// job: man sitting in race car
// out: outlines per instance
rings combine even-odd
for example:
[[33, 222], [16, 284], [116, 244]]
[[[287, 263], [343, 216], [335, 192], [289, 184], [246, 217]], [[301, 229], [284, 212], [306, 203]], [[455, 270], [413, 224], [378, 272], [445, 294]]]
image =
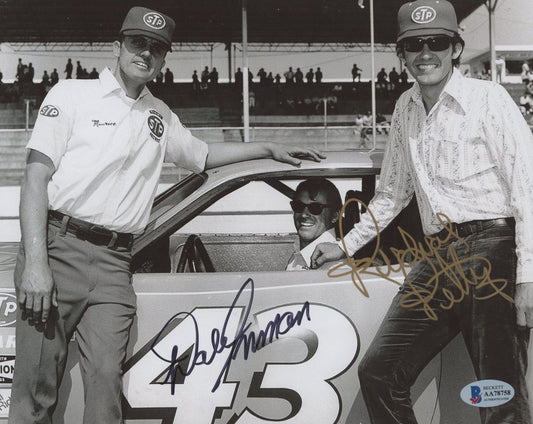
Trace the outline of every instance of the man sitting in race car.
[[293, 211], [294, 222], [298, 235], [298, 240], [295, 241], [294, 252], [290, 259], [286, 268], [287, 271], [310, 269], [310, 257], [314, 250], [316, 245], [323, 242], [336, 242], [335, 228], [338, 222], [342, 201], [339, 191], [331, 181], [323, 178], [310, 178], [300, 183], [297, 187], [294, 198], [290, 203]]

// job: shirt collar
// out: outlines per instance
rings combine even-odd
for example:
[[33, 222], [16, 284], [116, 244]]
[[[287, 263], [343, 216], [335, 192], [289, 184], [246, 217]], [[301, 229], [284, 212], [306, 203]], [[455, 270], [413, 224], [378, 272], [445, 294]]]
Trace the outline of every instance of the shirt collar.
[[316, 239], [304, 248], [300, 250], [299, 238], [294, 242], [295, 251], [301, 255], [305, 262], [307, 266], [310, 266], [311, 258], [312, 253], [313, 253], [316, 246], [321, 243], [328, 242], [333, 243], [331, 242], [336, 242], [335, 232], [334, 228], [328, 230], [323, 233]]
[[[103, 96], [109, 94], [118, 90], [124, 92], [118, 81], [110, 69], [111, 68], [105, 67], [99, 75], [99, 78], [103, 92]], [[149, 94], [151, 94], [148, 88], [145, 86], [136, 100], [138, 100]]]
[[[458, 103], [461, 108], [466, 112], [466, 98], [465, 96], [467, 92], [464, 88], [465, 77], [462, 74], [458, 69], [454, 67], [450, 78], [443, 89], [439, 97], [439, 101], [445, 96], [447, 96]], [[416, 80], [409, 92], [409, 100], [403, 104], [404, 108], [411, 102], [418, 103], [423, 106], [423, 102], [419, 84]]]

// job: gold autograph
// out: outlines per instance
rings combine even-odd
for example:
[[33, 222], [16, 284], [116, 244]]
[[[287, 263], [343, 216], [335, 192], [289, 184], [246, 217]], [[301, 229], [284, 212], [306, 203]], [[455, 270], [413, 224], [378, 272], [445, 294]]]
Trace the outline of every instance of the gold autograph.
[[[511, 302], [515, 302], [510, 296], [503, 292], [508, 283], [506, 279], [494, 279], [490, 277], [492, 267], [489, 259], [479, 256], [459, 257], [454, 246], [450, 242], [446, 251], [451, 259], [447, 261], [438, 251], [451, 240], [461, 242], [465, 248], [465, 252], [469, 253], [469, 247], [465, 240], [455, 233], [452, 224], [447, 216], [441, 213], [437, 213], [437, 218], [446, 231], [441, 232], [438, 236], [425, 236], [423, 242], [418, 242], [409, 234], [400, 227], [398, 227], [405, 249], [389, 248], [397, 262], [396, 267], [384, 251], [379, 248], [380, 242], [380, 234], [377, 222], [370, 209], [361, 201], [357, 199], [350, 199], [343, 206], [340, 213], [339, 225], [341, 229], [341, 240], [347, 261], [332, 267], [328, 272], [328, 277], [335, 278], [350, 275], [355, 287], [367, 298], [369, 294], [361, 275], [368, 275], [380, 277], [395, 284], [400, 285], [390, 274], [401, 272], [404, 277], [407, 290], [400, 299], [400, 306], [407, 308], [416, 307], [421, 305], [429, 318], [437, 321], [437, 315], [430, 303], [439, 289], [441, 281], [444, 277], [448, 278], [457, 289], [453, 291], [444, 287], [440, 289], [443, 299], [439, 304], [442, 309], [451, 309], [455, 303], [460, 303], [467, 296], [471, 294], [478, 300], [485, 300], [499, 295]], [[342, 230], [342, 218], [345, 209], [349, 203], [354, 201], [360, 203], [368, 212], [376, 229], [376, 246], [371, 256], [359, 259], [353, 259], [348, 254]], [[422, 286], [413, 284], [408, 275], [407, 269], [419, 261], [426, 261], [433, 271], [433, 276]], [[488, 294], [480, 295], [473, 292], [486, 287], [490, 287]], [[482, 263], [478, 271], [473, 268], [474, 263], [479, 264], [478, 260]], [[378, 254], [383, 263], [377, 262]]]

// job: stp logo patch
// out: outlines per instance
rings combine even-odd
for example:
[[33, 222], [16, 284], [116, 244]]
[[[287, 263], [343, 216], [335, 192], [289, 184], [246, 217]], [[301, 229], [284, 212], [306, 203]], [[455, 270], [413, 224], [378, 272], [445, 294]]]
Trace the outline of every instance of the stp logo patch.
[[411, 15], [411, 19], [416, 23], [421, 24], [426, 24], [432, 22], [436, 17], [436, 11], [432, 7], [426, 6], [419, 6], [413, 11]]
[[56, 107], [52, 105], [46, 105], [42, 107], [39, 113], [44, 116], [51, 117], [55, 117], [59, 116], [59, 109]]
[[151, 12], [144, 15], [143, 18], [144, 23], [149, 27], [155, 29], [162, 29], [165, 27], [166, 23], [165, 19], [159, 13], [153, 12]]
[[162, 121], [159, 116], [153, 114], [148, 117], [147, 122], [148, 126], [150, 130], [150, 135], [155, 141], [159, 142], [164, 132], [164, 125]]

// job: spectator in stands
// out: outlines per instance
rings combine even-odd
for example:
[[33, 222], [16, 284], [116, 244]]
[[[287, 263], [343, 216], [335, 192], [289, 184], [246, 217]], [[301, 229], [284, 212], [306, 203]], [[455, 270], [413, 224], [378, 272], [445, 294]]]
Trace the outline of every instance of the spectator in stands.
[[249, 107], [251, 110], [255, 109], [256, 105], [256, 99], [255, 92], [251, 90], [249, 92]]
[[273, 78], [272, 72], [269, 72], [266, 78], [266, 82], [267, 86], [272, 86], [274, 81], [274, 76]]
[[24, 81], [24, 70], [26, 65], [24, 65], [21, 58], [18, 59], [18, 60], [16, 77], [17, 81], [22, 82]]
[[503, 76], [505, 68], [505, 59], [500, 55], [496, 58], [495, 62], [496, 70], [496, 82], [501, 83], [503, 82]]
[[164, 75], [162, 71], [160, 70], [157, 74], [155, 80], [156, 84], [158, 85], [162, 85], [163, 83]]
[[287, 70], [284, 74], [285, 79], [285, 83], [288, 85], [292, 85], [294, 82], [294, 73], [291, 66], [290, 68], [289, 66], [288, 72]]
[[386, 91], [387, 87], [388, 80], [387, 79], [387, 74], [385, 70], [385, 68], [381, 68], [381, 69], [377, 75], [377, 78], [376, 89], [382, 92]]
[[294, 75], [296, 85], [302, 85], [303, 83], [304, 76], [303, 73], [299, 67], [298, 67]]
[[242, 86], [243, 82], [243, 74], [241, 70], [241, 68], [238, 68], [234, 75], [235, 77], [235, 84], [238, 86]]
[[368, 110], [367, 114], [362, 116], [362, 119], [363, 123], [361, 128], [360, 137], [360, 148], [367, 148], [366, 144], [373, 132], [372, 128], [373, 124], [373, 121], [372, 112]]
[[354, 120], [355, 127], [353, 133], [358, 135], [359, 137], [359, 141], [361, 138], [361, 132], [363, 128], [364, 124], [364, 121], [363, 116], [361, 113], [357, 113], [355, 117], [355, 122]]
[[259, 84], [262, 85], [266, 85], [266, 80], [267, 74], [264, 68], [260, 68], [257, 74], [257, 75], [259, 78]]
[[519, 103], [521, 110], [522, 111], [524, 115], [528, 115], [532, 113], [533, 111], [533, 96], [529, 91], [527, 89], [519, 99]]
[[392, 83], [392, 90], [396, 90], [398, 88], [399, 84], [399, 75], [396, 70], [394, 66], [391, 71], [389, 73], [389, 81], [391, 85]]
[[338, 98], [335, 94], [335, 92], [332, 92], [327, 98], [327, 103], [328, 111], [331, 113], [335, 113], [337, 112], [338, 102]]
[[58, 73], [56, 68], [55, 67], [50, 75], [50, 82], [52, 86], [58, 83], [59, 79]]
[[383, 134], [381, 133], [387, 134], [389, 133], [390, 125], [387, 120], [385, 116], [381, 113], [379, 111], [376, 115], [376, 132], [379, 134]]
[[210, 73], [207, 65], [206, 67], [205, 65], [204, 69], [201, 74], [201, 83], [206, 84], [207, 84], [209, 80], [209, 75]]
[[46, 70], [45, 70], [42, 77], [41, 83], [44, 88], [50, 84], [50, 77]]
[[[89, 75], [88, 74], [88, 79], [97, 79], [99, 78], [99, 74], [95, 67], [93, 67], [93, 68]], [[86, 70], [84, 67], [84, 75], [86, 74]]]
[[317, 84], [321, 84], [323, 76], [323, 74], [320, 67], [318, 67], [315, 73], [315, 80]]
[[323, 178], [310, 178], [302, 182], [297, 186], [294, 198], [290, 203], [293, 213], [293, 220], [298, 236], [294, 246], [294, 252], [289, 260], [286, 270], [291, 271], [310, 269], [310, 258], [316, 245], [323, 242], [336, 242], [336, 228], [338, 224], [340, 211], [342, 207], [342, 201], [339, 191], [331, 181]]
[[3, 74], [0, 70], [0, 83], [3, 83], [2, 78], [3, 80]]
[[308, 72], [306, 74], [306, 80], [308, 84], [312, 84], [313, 82], [314, 77], [314, 73], [312, 68], [310, 68]]
[[248, 73], [248, 77], [249, 85], [250, 87], [253, 83], [253, 76], [254, 78], [253, 74], [249, 68]]
[[402, 87], [403, 87], [407, 86], [408, 82], [408, 75], [405, 68], [404, 68], [400, 74], [400, 83]]
[[279, 86], [281, 82], [281, 77], [279, 73], [277, 73], [274, 79], [275, 83], [275, 85], [278, 85]]
[[164, 76], [164, 83], [168, 85], [173, 84], [174, 82], [174, 76], [172, 72], [167, 66]]
[[197, 70], [194, 70], [192, 76], [192, 88], [193, 92], [198, 93], [200, 88], [200, 82], [198, 77]]
[[32, 63], [29, 63], [27, 70], [27, 82], [32, 83], [34, 78], [35, 70], [32, 65]]
[[357, 77], [359, 83], [360, 81], [361, 83], [361, 75], [362, 69], [361, 69], [356, 65], [358, 64], [354, 64], [351, 71], [352, 77], [352, 81], [354, 84]]
[[83, 67], [81, 65], [80, 61], [77, 61], [76, 72], [76, 79], [83, 79], [84, 72], [83, 71]]
[[524, 61], [522, 65], [522, 69], [521, 76], [522, 82], [526, 85], [529, 83], [530, 79], [530, 70], [529, 66], [528, 61]]
[[65, 68], [64, 73], [66, 73], [66, 79], [70, 79], [72, 78], [73, 66], [71, 59], [72, 58], [68, 58], [67, 63]]
[[216, 67], [213, 67], [212, 70], [209, 75], [209, 81], [212, 87], [216, 87], [218, 84], [218, 80], [219, 76]]

